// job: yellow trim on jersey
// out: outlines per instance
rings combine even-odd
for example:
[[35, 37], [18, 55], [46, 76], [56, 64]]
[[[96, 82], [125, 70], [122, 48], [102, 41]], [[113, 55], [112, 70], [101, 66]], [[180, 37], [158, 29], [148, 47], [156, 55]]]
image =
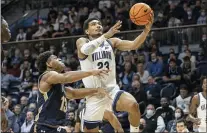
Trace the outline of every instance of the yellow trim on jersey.
[[41, 94], [42, 93], [45, 101], [45, 103], [48, 98], [47, 92], [43, 92], [40, 88], [39, 90]]
[[[38, 113], [35, 118], [35, 123], [36, 121], [37, 122], [39, 118], [39, 115], [42, 110], [43, 105], [38, 109]], [[34, 128], [34, 132], [36, 133], [37, 129], [36, 131], [37, 126], [36, 122]]]

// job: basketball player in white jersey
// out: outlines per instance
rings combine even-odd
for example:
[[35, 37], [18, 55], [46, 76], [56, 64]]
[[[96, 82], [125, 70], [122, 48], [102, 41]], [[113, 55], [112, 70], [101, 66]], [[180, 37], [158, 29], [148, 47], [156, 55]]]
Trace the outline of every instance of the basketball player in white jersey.
[[[207, 102], [206, 104], [207, 96], [207, 77], [204, 77], [203, 81], [202, 79], [202, 89], [204, 90], [193, 97], [190, 109], [190, 112], [189, 117], [192, 122], [198, 125], [198, 132], [207, 132], [207, 125], [206, 127], [207, 121], [207, 117], [206, 113], [207, 109], [206, 110], [207, 106]], [[198, 118], [194, 117], [197, 113], [197, 117]]]
[[98, 129], [99, 122], [103, 119], [104, 111], [107, 109], [115, 112], [118, 111], [123, 111], [128, 112], [129, 116], [128, 118], [130, 123], [130, 132], [138, 132], [139, 127], [140, 115], [139, 106], [134, 97], [130, 94], [126, 92], [120, 90], [119, 86], [117, 85], [116, 78], [116, 64], [115, 60], [114, 49], [118, 49], [122, 51], [132, 50], [136, 50], [142, 45], [146, 38], [151, 28], [153, 21], [153, 12], [149, 21], [142, 33], [136, 38], [132, 41], [126, 40], [122, 40], [118, 38], [112, 38], [114, 34], [118, 33], [120, 28], [121, 28], [122, 22], [118, 21], [108, 32], [103, 34], [103, 28], [100, 20], [95, 18], [91, 18], [85, 21], [83, 28], [88, 38], [79, 38], [76, 43], [78, 51], [78, 55], [80, 62], [81, 68], [82, 70], [97, 69], [106, 68], [110, 69], [109, 75], [102, 78], [96, 78], [93, 76], [88, 77], [83, 79], [83, 82], [86, 88], [89, 87], [96, 87], [105, 86], [107, 89], [111, 98], [105, 97], [90, 96], [86, 97], [86, 110], [84, 118], [84, 132], [97, 132], [99, 128]]

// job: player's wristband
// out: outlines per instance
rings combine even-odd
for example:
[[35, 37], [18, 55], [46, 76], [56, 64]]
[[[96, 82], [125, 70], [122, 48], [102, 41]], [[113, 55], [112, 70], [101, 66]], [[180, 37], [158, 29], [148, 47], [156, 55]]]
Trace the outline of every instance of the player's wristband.
[[88, 55], [92, 54], [96, 49], [97, 48], [108, 38], [105, 38], [102, 34], [102, 36], [96, 39], [85, 44], [80, 48], [82, 49], [80, 49], [83, 54]]

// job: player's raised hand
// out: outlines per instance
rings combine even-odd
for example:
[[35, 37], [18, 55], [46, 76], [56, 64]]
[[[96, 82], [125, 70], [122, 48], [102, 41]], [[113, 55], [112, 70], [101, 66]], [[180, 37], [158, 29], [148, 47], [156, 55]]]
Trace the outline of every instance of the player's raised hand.
[[107, 75], [108, 75], [109, 69], [99, 69], [97, 70], [93, 70], [92, 72], [94, 77], [95, 76], [102, 76], [100, 77]]
[[115, 34], [121, 31], [118, 29], [120, 29], [122, 25], [122, 21], [119, 20], [114, 26], [109, 29], [109, 31], [104, 34], [105, 39], [106, 38], [110, 38]]
[[149, 21], [148, 24], [145, 25], [145, 29], [149, 32], [150, 31], [154, 21], [154, 14], [152, 10], [150, 14], [150, 19], [147, 21]]

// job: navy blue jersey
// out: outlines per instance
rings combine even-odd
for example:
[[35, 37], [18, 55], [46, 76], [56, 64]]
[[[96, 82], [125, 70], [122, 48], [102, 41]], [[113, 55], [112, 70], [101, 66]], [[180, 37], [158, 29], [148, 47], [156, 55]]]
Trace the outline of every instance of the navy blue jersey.
[[[44, 124], [52, 126], [63, 125], [66, 117], [67, 104], [67, 100], [65, 96], [65, 89], [63, 84], [53, 84], [48, 92], [43, 92], [39, 89], [37, 107], [38, 105], [38, 113], [36, 116], [35, 121], [39, 124], [41, 125]], [[48, 73], [46, 72], [41, 75], [40, 74], [38, 85], [39, 86], [39, 84], [40, 80], [45, 73]]]

